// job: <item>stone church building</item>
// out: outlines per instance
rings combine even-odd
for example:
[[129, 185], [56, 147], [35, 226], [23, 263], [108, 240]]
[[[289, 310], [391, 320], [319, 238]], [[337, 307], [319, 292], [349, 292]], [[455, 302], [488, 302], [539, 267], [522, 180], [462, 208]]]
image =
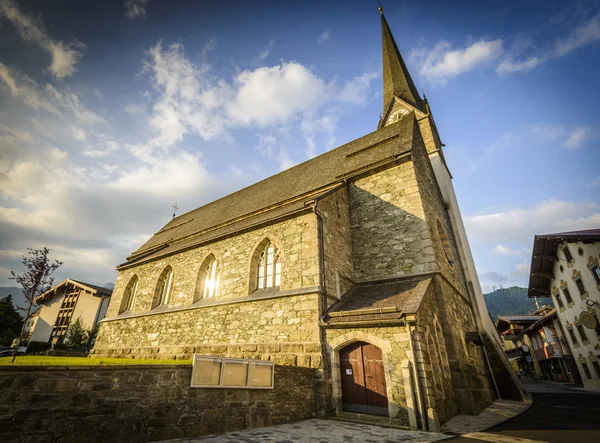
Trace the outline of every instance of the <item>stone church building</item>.
[[383, 114], [376, 131], [248, 187], [173, 219], [118, 267], [118, 276], [106, 318], [102, 322], [92, 356], [187, 359], [196, 354], [269, 360], [277, 364], [317, 368], [323, 414], [367, 413], [388, 417], [389, 422], [433, 431], [456, 414], [478, 414], [497, 398], [498, 386], [518, 395], [504, 366], [489, 364], [498, 357], [494, 337], [488, 331], [489, 316], [482, 297], [437, 130], [427, 100], [419, 96], [382, 13], [383, 75]]

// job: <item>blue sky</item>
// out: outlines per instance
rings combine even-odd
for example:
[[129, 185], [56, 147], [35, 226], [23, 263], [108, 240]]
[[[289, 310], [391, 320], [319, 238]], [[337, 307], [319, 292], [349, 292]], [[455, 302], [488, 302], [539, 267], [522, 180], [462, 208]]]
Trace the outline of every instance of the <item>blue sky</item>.
[[[0, 1], [0, 285], [10, 285], [9, 270], [17, 270], [26, 247], [50, 247], [52, 255], [65, 262], [56, 278], [68, 276], [100, 284], [115, 281], [114, 267], [169, 220], [176, 201], [182, 213], [375, 130], [382, 108], [381, 33], [376, 1], [257, 1], [186, 2], [182, 1], [24, 2]], [[599, 132], [600, 3], [596, 1], [558, 2], [449, 2], [385, 1], [385, 15], [418, 88], [427, 95], [439, 129], [484, 291], [498, 285], [526, 285], [533, 234], [600, 227], [600, 169]]]

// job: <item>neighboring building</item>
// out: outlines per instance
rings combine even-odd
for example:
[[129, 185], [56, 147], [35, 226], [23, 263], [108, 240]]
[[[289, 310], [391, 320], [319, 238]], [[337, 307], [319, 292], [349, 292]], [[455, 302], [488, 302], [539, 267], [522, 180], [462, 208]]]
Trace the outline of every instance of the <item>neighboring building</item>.
[[98, 322], [105, 317], [111, 295], [113, 290], [70, 279], [66, 279], [42, 294], [36, 298], [35, 302], [41, 306], [34, 317], [29, 319], [34, 319], [29, 336], [29, 341], [40, 341], [56, 343], [62, 340], [70, 324], [81, 317], [83, 323], [86, 328], [93, 329]]
[[427, 100], [419, 96], [382, 13], [383, 73], [383, 115], [375, 132], [172, 220], [118, 267], [118, 275], [106, 319], [102, 322], [93, 352], [95, 356], [127, 356], [157, 358], [190, 358], [193, 353], [270, 361], [280, 364], [317, 368], [322, 412], [341, 414], [347, 411], [389, 416], [390, 423], [435, 430], [456, 414], [478, 414], [496, 398], [487, 359], [489, 355], [503, 398], [519, 398], [522, 393], [501, 351], [481, 294], [439, 137]]
[[574, 357], [585, 388], [592, 390], [600, 390], [600, 269], [599, 265], [600, 255], [600, 229], [535, 236], [533, 248], [528, 294], [529, 297], [544, 297], [551, 296], [557, 309], [558, 318], [567, 338], [567, 342]]
[[533, 363], [537, 372], [543, 380], [582, 384], [577, 368], [565, 339], [556, 313], [556, 309], [553, 309], [532, 325], [525, 330], [523, 334], [533, 354]]
[[505, 351], [512, 367], [517, 374], [524, 370], [525, 375], [533, 376], [538, 373], [536, 372], [531, 353], [531, 344], [523, 334], [525, 330], [544, 317], [540, 314], [532, 314], [528, 315], [498, 316], [496, 323], [496, 329], [502, 338]]
[[25, 321], [23, 339], [24, 342], [28, 342], [31, 338], [31, 336], [35, 328], [37, 321], [39, 318], [39, 309], [36, 310], [36, 311], [29, 315], [29, 316]]

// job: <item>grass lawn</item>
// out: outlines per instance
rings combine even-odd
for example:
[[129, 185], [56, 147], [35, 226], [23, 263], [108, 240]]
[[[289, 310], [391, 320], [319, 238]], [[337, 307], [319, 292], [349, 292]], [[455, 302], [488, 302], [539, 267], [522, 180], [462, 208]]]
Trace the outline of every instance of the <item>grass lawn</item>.
[[12, 357], [0, 357], [0, 366], [74, 366], [97, 365], [172, 365], [191, 364], [192, 360], [149, 360], [122, 358], [96, 358], [74, 357], [65, 357], [43, 356], [28, 355], [24, 356], [18, 356], [13, 364]]

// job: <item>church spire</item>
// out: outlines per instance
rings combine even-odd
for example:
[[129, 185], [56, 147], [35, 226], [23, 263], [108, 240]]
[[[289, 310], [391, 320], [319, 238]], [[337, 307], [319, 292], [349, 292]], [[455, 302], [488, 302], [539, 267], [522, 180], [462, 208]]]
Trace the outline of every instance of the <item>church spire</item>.
[[383, 13], [383, 7], [379, 8], [381, 16], [383, 59], [383, 104], [385, 113], [394, 95], [400, 98], [419, 109], [423, 109], [423, 103], [420, 97], [417, 89], [413, 82], [392, 35], [387, 22]]

